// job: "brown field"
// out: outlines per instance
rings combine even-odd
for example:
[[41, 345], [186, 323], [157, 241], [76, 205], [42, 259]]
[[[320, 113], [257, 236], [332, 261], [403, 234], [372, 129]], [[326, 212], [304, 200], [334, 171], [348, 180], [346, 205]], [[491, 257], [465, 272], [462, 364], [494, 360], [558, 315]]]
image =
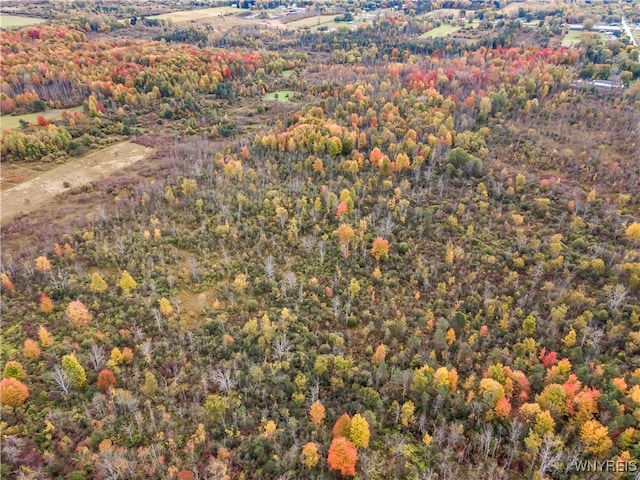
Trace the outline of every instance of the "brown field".
[[173, 12], [155, 16], [149, 17], [150, 19], [165, 20], [170, 20], [175, 23], [179, 23], [191, 21], [206, 20], [228, 15], [232, 15], [247, 11], [237, 8], [230, 7], [224, 6], [226, 7], [219, 7], [191, 10]]
[[71, 188], [84, 186], [95, 180], [106, 177], [114, 172], [148, 157], [153, 150], [130, 142], [122, 142], [98, 151], [93, 152], [79, 159], [70, 161], [58, 167], [42, 172], [24, 167], [7, 167], [12, 180], [20, 183], [1, 192], [1, 198], [2, 210], [0, 216], [0, 223], [4, 224], [19, 214], [29, 213], [55, 200], [56, 196], [67, 191]]

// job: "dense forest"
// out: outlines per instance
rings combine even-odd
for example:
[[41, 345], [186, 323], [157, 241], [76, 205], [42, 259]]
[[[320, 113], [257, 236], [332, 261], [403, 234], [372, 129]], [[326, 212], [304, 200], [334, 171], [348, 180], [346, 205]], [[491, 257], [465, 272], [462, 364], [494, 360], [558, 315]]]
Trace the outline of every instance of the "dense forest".
[[[130, 479], [334, 479], [516, 479], [635, 478], [640, 467], [640, 180], [638, 49], [629, 44], [609, 50], [587, 33], [575, 48], [518, 43], [519, 25], [506, 26], [479, 44], [407, 43], [413, 20], [400, 15], [349, 31], [231, 33], [211, 46], [190, 44], [179, 30], [156, 39], [94, 39], [83, 23], [39, 25], [1, 32], [1, 117], [63, 109], [61, 116], [2, 130], [2, 168], [71, 162], [86, 151], [126, 139], [156, 149], [152, 162], [135, 178], [99, 181], [56, 198], [49, 208], [13, 219], [2, 226], [1, 471], [5, 478]], [[615, 65], [627, 86], [614, 89], [579, 86], [575, 80], [596, 78], [603, 65]]]

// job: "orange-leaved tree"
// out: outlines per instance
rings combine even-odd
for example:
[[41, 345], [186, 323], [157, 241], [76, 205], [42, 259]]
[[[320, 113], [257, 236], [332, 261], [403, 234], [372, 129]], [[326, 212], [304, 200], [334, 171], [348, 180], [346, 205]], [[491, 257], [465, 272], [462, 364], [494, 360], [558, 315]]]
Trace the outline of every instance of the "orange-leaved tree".
[[10, 406], [15, 408], [23, 404], [29, 398], [29, 391], [27, 386], [20, 381], [14, 378], [3, 378], [0, 382], [0, 404]]
[[116, 381], [114, 374], [108, 369], [104, 369], [99, 373], [97, 381], [97, 388], [102, 391], [107, 391], [111, 388], [115, 387]]
[[23, 351], [23, 357], [30, 359], [37, 359], [41, 356], [41, 352], [40, 348], [37, 343], [32, 339], [28, 338], [24, 340]]
[[351, 425], [351, 418], [346, 412], [341, 416], [340, 416], [334, 425], [332, 432], [334, 438], [339, 437], [348, 437], [350, 431]]
[[49, 296], [45, 294], [42, 294], [39, 299], [40, 303], [40, 311], [45, 314], [49, 314], [53, 312], [54, 308], [54, 306], [53, 302]]
[[379, 237], [374, 240], [371, 250], [371, 255], [378, 261], [382, 260], [386, 260], [388, 258], [389, 246], [389, 241], [380, 237]]
[[72, 325], [77, 328], [85, 327], [88, 324], [92, 317], [91, 313], [88, 310], [83, 303], [78, 300], [69, 303], [66, 310], [66, 315]]
[[332, 442], [327, 456], [330, 470], [337, 470], [344, 476], [354, 476], [358, 457], [357, 456], [357, 449], [351, 441], [344, 437], [336, 437]]

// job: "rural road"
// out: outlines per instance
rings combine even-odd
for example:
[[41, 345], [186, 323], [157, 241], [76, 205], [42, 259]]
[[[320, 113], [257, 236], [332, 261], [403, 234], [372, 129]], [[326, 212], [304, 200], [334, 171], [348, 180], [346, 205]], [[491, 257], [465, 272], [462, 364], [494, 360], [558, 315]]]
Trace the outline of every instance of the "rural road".
[[[154, 150], [149, 148], [129, 142], [122, 142], [88, 154], [76, 160], [71, 160], [64, 164], [42, 173], [1, 193], [0, 212], [0, 225], [4, 224], [19, 214], [31, 212], [42, 207], [55, 200], [57, 195], [66, 191], [70, 188], [82, 186], [95, 180], [107, 177], [114, 172], [139, 161], [147, 157]], [[69, 186], [64, 187], [67, 181]]]

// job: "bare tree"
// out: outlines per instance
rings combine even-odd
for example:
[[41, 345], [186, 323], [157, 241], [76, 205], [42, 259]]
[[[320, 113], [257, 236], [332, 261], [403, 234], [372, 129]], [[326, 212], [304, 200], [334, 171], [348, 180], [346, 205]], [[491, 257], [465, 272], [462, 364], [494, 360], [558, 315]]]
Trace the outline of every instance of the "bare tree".
[[507, 455], [507, 459], [505, 467], [508, 470], [518, 450], [521, 435], [524, 433], [525, 427], [523, 423], [519, 419], [515, 419], [510, 422], [509, 427], [509, 447]]
[[146, 340], [141, 343], [140, 348], [142, 354], [146, 361], [149, 362], [151, 361], [151, 356], [153, 352], [153, 347], [152, 343], [148, 340]]
[[604, 287], [604, 291], [608, 296], [608, 303], [611, 310], [616, 311], [620, 306], [624, 304], [627, 294], [627, 290], [622, 284], [618, 284], [614, 286], [608, 285]]
[[65, 396], [67, 396], [71, 388], [71, 384], [67, 374], [65, 370], [58, 365], [56, 365], [51, 375], [53, 381], [57, 391], [61, 393]]
[[268, 255], [264, 262], [263, 269], [264, 267], [265, 274], [267, 278], [270, 282], [273, 282], [275, 278], [275, 272], [274, 259], [272, 255]]
[[100, 371], [103, 367], [104, 369], [106, 356], [104, 349], [100, 346], [96, 344], [92, 344], [89, 359], [95, 371]]
[[540, 466], [538, 470], [539, 472], [540, 478], [545, 478], [547, 471], [552, 470], [557, 470], [563, 457], [562, 452], [557, 449], [556, 443], [552, 435], [546, 435], [543, 440], [539, 451], [540, 461]]
[[235, 380], [231, 377], [231, 369], [227, 368], [228, 369], [217, 369], [210, 373], [212, 381], [218, 385], [218, 388], [225, 393], [232, 391], [236, 384]]
[[322, 240], [317, 243], [318, 253], [320, 260], [320, 264], [324, 263], [324, 259], [326, 251], [325, 248], [325, 244]]
[[17, 463], [20, 458], [25, 441], [17, 436], [11, 436], [2, 441], [2, 452], [5, 459], [12, 463]]
[[289, 360], [292, 355], [290, 351], [293, 345], [287, 340], [286, 335], [275, 339], [273, 343], [274, 348], [275, 352], [275, 356], [280, 362], [284, 359]]

